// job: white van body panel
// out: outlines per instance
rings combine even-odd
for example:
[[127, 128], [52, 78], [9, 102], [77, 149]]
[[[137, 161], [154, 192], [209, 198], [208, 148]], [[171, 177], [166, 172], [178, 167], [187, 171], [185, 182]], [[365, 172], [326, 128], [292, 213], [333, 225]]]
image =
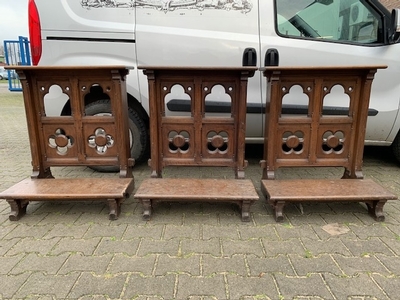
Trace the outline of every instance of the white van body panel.
[[[149, 65], [156, 66], [241, 66], [243, 51], [247, 48], [254, 48], [257, 53], [257, 67], [264, 67], [264, 57], [267, 50], [273, 48], [278, 49], [280, 66], [376, 65], [388, 65], [387, 69], [378, 71], [374, 79], [371, 97], [370, 108], [377, 111], [377, 115], [368, 117], [366, 144], [391, 144], [400, 128], [398, 115], [400, 104], [400, 58], [400, 44], [381, 44], [373, 45], [342, 43], [324, 40], [296, 38], [277, 34], [286, 27], [288, 33], [294, 32], [283, 16], [276, 17], [275, 0], [228, 0], [224, 1], [204, 0], [122, 0], [118, 1], [104, 0], [63, 0], [57, 1], [35, 0], [41, 20], [43, 53], [39, 65], [123, 65], [134, 66], [127, 79], [129, 95], [140, 103], [148, 113], [148, 102], [147, 79], [137, 67]], [[247, 114], [247, 129], [246, 134], [248, 142], [262, 142], [264, 125], [262, 106], [265, 102], [266, 88], [266, 81], [260, 72], [256, 72], [255, 76], [250, 79], [248, 89], [248, 104], [260, 107], [260, 112]], [[320, 10], [314, 21], [319, 22], [318, 17], [328, 20], [321, 30], [321, 35], [331, 31], [338, 26], [340, 10], [338, 6], [330, 9], [328, 5]], [[48, 109], [48, 114], [61, 114], [65, 101], [56, 105], [52, 102]], [[281, 0], [293, 9], [297, 9], [297, 2]], [[347, 102], [339, 99], [333, 102], [333, 106], [344, 106]], [[314, 10], [303, 11], [303, 17], [313, 16]], [[357, 4], [359, 0], [352, 0]]]

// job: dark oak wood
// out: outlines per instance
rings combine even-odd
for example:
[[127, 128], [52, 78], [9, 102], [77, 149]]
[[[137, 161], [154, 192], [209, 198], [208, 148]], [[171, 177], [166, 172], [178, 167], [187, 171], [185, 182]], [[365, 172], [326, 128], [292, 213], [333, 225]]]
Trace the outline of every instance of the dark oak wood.
[[[331, 180], [325, 179], [299, 179], [297, 180], [262, 180], [261, 187], [269, 202], [275, 208], [287, 201], [294, 202], [300, 202], [304, 201], [311, 202], [348, 201], [365, 202], [371, 215], [378, 221], [384, 221], [383, 206], [387, 200], [393, 200], [398, 199], [396, 195], [388, 191], [370, 179], [363, 179], [351, 180], [335, 179]], [[276, 217], [277, 221], [282, 221], [284, 217], [281, 210]]]
[[[84, 199], [107, 200], [110, 207], [110, 219], [117, 219], [121, 203], [133, 189], [134, 183], [132, 172], [134, 161], [130, 156], [127, 101], [125, 78], [130, 69], [123, 66], [71, 66], [43, 67], [17, 66], [13, 68], [17, 71], [21, 82], [27, 120], [33, 171], [31, 177], [0, 193], [0, 198], [8, 200], [11, 208], [10, 220], [15, 220], [21, 217], [26, 211], [27, 204], [31, 201], [55, 199], [62, 200]], [[76, 179], [72, 178], [53, 179], [50, 167], [55, 166], [118, 166], [120, 170], [119, 179], [91, 178]], [[71, 109], [70, 114], [63, 116], [47, 116], [46, 111], [46, 101], [60, 101], [49, 96], [55, 88], [69, 100]], [[95, 93], [102, 93], [102, 99], [109, 99], [112, 113], [108, 115], [88, 116], [85, 112], [85, 105], [93, 98]]]
[[190, 201], [194, 199], [197, 201], [211, 202], [230, 202], [238, 204], [240, 207], [248, 205], [248, 207], [242, 210], [242, 221], [249, 221], [250, 217], [249, 206], [255, 201], [259, 199], [258, 193], [253, 193], [254, 187], [251, 180], [217, 179], [174, 178], [148, 178], [143, 181], [136, 192], [135, 197], [142, 200], [145, 210], [144, 215], [146, 219], [150, 218], [152, 202], [159, 201]]
[[[240, 187], [243, 183], [239, 183], [237, 179], [244, 180], [244, 170], [247, 163], [244, 158], [247, 85], [248, 78], [254, 75], [256, 68], [252, 67], [234, 68], [156, 67], [140, 67], [147, 76], [149, 85], [151, 156], [149, 163], [152, 178], [162, 178], [162, 169], [167, 166], [203, 166], [230, 167], [234, 169], [235, 177], [229, 184], [232, 190], [229, 197], [217, 198], [213, 187], [198, 183], [198, 179], [185, 179], [184, 183], [190, 186], [190, 181], [198, 189], [194, 195], [191, 187], [183, 191], [187, 201], [198, 201], [203, 199], [198, 195], [203, 195], [213, 201], [237, 201], [235, 194], [243, 196], [241, 202], [246, 202], [250, 199], [255, 199], [257, 194], [250, 181], [245, 184], [249, 187], [246, 195], [243, 195]], [[191, 106], [191, 112], [189, 116], [170, 116], [166, 114], [166, 97], [175, 86], [179, 86], [190, 100]], [[216, 86], [222, 89], [230, 100], [230, 115], [223, 117], [210, 116], [206, 112], [206, 99]], [[142, 202], [144, 209], [144, 218], [149, 220], [154, 193], [149, 189], [140, 187], [134, 197]], [[166, 180], [158, 180], [159, 190], [171, 190], [170, 181]], [[249, 205], [242, 204], [242, 220], [249, 221]], [[171, 201], [171, 195], [158, 192], [157, 201]], [[229, 182], [225, 180], [215, 186], [226, 184]], [[210, 183], [208, 180], [202, 183]], [[147, 184], [152, 181], [145, 181]]]
[[[33, 179], [29, 178], [18, 183], [1, 193], [1, 197], [9, 200], [11, 207], [10, 220], [17, 220], [25, 214], [28, 201], [70, 200], [68, 201], [79, 200], [107, 200], [109, 205], [109, 216], [111, 220], [117, 219], [120, 212], [120, 208], [122, 201], [132, 193], [134, 187], [132, 178], [93, 178], [43, 179]], [[17, 202], [17, 207], [11, 205], [13, 202]]]
[[[334, 201], [359, 201], [366, 202], [372, 210], [375, 217], [380, 221], [384, 220], [382, 209], [386, 201], [382, 199], [376, 200], [375, 197], [380, 194], [388, 200], [398, 198], [392, 194], [385, 192], [382, 187], [371, 183], [375, 190], [368, 189], [363, 191], [364, 186], [371, 181], [363, 181], [362, 164], [366, 123], [368, 114], [369, 100], [372, 82], [377, 69], [386, 68], [386, 66], [354, 66], [350, 67], [268, 67], [261, 69], [267, 79], [268, 91], [266, 106], [265, 141], [264, 146], [264, 160], [260, 162], [263, 169], [262, 189], [275, 210], [276, 221], [283, 221], [283, 208], [286, 201], [313, 201], [322, 199], [321, 188], [328, 189], [329, 193], [324, 198]], [[293, 181], [277, 180], [273, 182], [276, 170], [281, 167], [308, 167], [306, 166], [319, 167], [344, 167], [343, 180], [339, 180], [332, 186], [330, 180], [305, 180]], [[298, 89], [297, 97], [304, 97], [308, 99], [308, 111], [303, 115], [288, 116], [282, 114], [282, 107], [284, 100], [294, 89]], [[346, 115], [335, 115], [327, 113], [324, 109], [324, 104], [328, 97], [332, 95], [334, 88], [336, 97], [343, 97], [348, 99], [347, 111]], [[365, 195], [364, 191], [370, 191], [369, 196]]]

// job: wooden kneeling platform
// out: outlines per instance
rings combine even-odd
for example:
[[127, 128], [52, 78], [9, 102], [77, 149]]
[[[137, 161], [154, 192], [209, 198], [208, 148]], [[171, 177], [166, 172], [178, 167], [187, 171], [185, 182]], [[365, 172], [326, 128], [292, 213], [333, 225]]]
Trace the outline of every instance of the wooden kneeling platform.
[[179, 178], [148, 178], [143, 181], [135, 194], [135, 198], [139, 200], [142, 204], [144, 209], [143, 217], [146, 221], [151, 217], [153, 201], [205, 201], [228, 202], [237, 203], [241, 209], [241, 215], [242, 221], [250, 221], [250, 207], [253, 202], [259, 199], [258, 195], [251, 180], [239, 179], [196, 179], [192, 178], [188, 179]]
[[384, 221], [383, 207], [387, 200], [394, 200], [398, 197], [391, 193], [373, 181], [368, 179], [337, 179], [333, 180], [325, 179], [300, 179], [298, 180], [262, 180], [261, 188], [268, 201], [275, 209], [275, 217], [276, 221], [283, 221], [283, 208], [286, 202], [317, 201], [342, 201], [365, 202], [368, 208], [369, 213], [378, 221]]
[[131, 194], [134, 188], [134, 178], [79, 178], [53, 179], [26, 179], [9, 188], [0, 194], [0, 198], [5, 199], [10, 204], [11, 210], [9, 217], [11, 221], [19, 220], [26, 212], [26, 208], [30, 201], [65, 200], [107, 200], [109, 207], [109, 216], [110, 220], [115, 220], [119, 217], [121, 202]]

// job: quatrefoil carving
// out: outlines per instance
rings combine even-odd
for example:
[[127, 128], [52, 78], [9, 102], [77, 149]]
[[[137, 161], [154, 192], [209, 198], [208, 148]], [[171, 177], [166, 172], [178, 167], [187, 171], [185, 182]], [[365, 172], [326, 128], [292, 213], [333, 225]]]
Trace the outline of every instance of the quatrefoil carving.
[[174, 153], [179, 152], [187, 152], [189, 148], [189, 133], [186, 131], [180, 131], [179, 133], [176, 131], [171, 131], [169, 134], [169, 150]]
[[299, 131], [294, 132], [296, 133], [289, 132], [285, 132], [282, 137], [282, 151], [286, 154], [293, 154], [291, 153], [299, 154], [303, 151], [304, 145], [304, 136], [303, 132]]
[[66, 135], [65, 131], [61, 128], [57, 128], [54, 133], [53, 135], [49, 136], [48, 143], [49, 147], [50, 147], [57, 150], [57, 154], [61, 155], [65, 155], [68, 153], [68, 149], [72, 147], [74, 145], [74, 141], [73, 137]]
[[207, 146], [209, 151], [212, 153], [218, 152], [221, 153], [225, 153], [228, 148], [228, 144], [229, 140], [227, 132], [223, 131], [220, 132], [210, 131], [207, 136], [208, 142]]
[[323, 135], [323, 139], [322, 148], [324, 152], [328, 154], [330, 153], [334, 153], [338, 154], [342, 152], [345, 139], [344, 133], [341, 131], [331, 132], [333, 131], [326, 131]]
[[114, 144], [115, 143], [114, 139], [111, 135], [107, 134], [105, 129], [101, 128], [97, 128], [94, 132], [94, 134], [88, 137], [88, 143], [89, 147], [94, 148], [98, 154], [103, 154], [107, 152], [108, 148], [111, 148]]

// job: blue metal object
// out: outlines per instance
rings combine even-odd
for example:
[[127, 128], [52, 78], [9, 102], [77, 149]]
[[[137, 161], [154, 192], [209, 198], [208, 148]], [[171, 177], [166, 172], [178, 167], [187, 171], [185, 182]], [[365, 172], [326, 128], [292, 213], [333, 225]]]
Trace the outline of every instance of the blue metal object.
[[[31, 58], [29, 46], [29, 41], [27, 37], [19, 36], [19, 40], [15, 41], [11, 40], [4, 40], [5, 61], [8, 66], [27, 65], [31, 65]], [[22, 87], [17, 74], [14, 70], [8, 70], [8, 83], [10, 91], [22, 91]]]

